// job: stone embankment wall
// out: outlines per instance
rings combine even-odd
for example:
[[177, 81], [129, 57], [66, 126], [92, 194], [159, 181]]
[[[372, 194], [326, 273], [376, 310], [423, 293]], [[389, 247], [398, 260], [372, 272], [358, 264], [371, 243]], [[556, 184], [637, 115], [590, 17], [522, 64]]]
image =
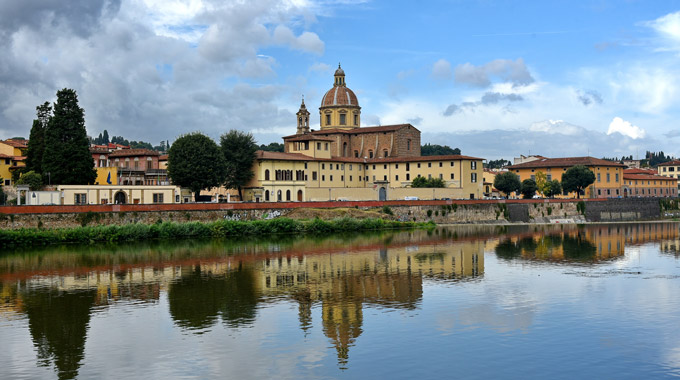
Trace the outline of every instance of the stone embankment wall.
[[[270, 219], [276, 217], [287, 216], [302, 208], [311, 210], [338, 209], [354, 208], [374, 212], [369, 214], [406, 221], [433, 221], [438, 224], [457, 223], [565, 223], [649, 220], [663, 218], [658, 199], [647, 198], [641, 199], [589, 200], [584, 201], [568, 200], [437, 201], [335, 202], [210, 204], [97, 206], [0, 206], [0, 228], [12, 229], [25, 228], [59, 228], [86, 225], [120, 225], [134, 223], [155, 223], [161, 221], [185, 222], [189, 221], [244, 220]], [[318, 213], [319, 218], [332, 214]], [[336, 211], [332, 217], [338, 217]]]

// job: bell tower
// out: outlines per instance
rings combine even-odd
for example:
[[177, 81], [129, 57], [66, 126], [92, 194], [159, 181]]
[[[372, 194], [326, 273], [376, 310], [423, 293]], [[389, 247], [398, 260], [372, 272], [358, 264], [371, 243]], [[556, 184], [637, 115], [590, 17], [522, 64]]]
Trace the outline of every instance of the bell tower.
[[303, 96], [301, 105], [299, 111], [296, 113], [297, 117], [297, 134], [299, 135], [309, 133], [309, 118], [310, 114], [305, 105]]

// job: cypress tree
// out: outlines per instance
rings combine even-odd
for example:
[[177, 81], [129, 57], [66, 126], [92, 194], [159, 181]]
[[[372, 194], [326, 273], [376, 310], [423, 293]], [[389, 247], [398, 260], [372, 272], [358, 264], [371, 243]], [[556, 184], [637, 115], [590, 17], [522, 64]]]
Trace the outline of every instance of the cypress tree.
[[65, 88], [57, 92], [57, 101], [54, 105], [53, 115], [50, 119], [45, 132], [45, 147], [42, 165], [43, 173], [51, 173], [51, 181], [56, 184], [73, 185], [92, 184], [96, 178], [96, 173], [92, 156], [90, 152], [84, 119], [84, 110], [79, 107], [75, 90]]
[[37, 173], [42, 173], [42, 164], [45, 145], [45, 133], [52, 111], [51, 105], [47, 101], [45, 103], [37, 107], [37, 119], [33, 120], [33, 125], [31, 129], [29, 138], [26, 162], [26, 171], [33, 171]]
[[109, 139], [109, 135], [107, 130], [104, 130], [103, 133], [103, 139], [102, 144], [106, 144], [106, 145], [110, 143]]

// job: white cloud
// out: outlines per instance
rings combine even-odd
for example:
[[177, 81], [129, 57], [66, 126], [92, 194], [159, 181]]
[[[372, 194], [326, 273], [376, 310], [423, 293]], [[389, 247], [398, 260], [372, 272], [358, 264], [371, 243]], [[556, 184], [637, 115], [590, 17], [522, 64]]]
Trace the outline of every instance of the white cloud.
[[543, 132], [551, 134], [559, 134], [572, 136], [582, 134], [585, 130], [584, 128], [569, 123], [562, 120], [546, 120], [538, 122], [532, 123], [529, 128], [530, 131], [535, 132]]
[[666, 50], [671, 49], [675, 50], [680, 49], [680, 10], [679, 12], [671, 13], [656, 19], [656, 20], [646, 22], [642, 24], [655, 30], [664, 41], [664, 44], [669, 45], [658, 50]]
[[440, 59], [434, 63], [432, 67], [431, 74], [433, 78], [440, 80], [447, 80], [451, 79], [452, 75], [451, 65], [446, 59]]
[[644, 138], [646, 135], [646, 131], [643, 129], [631, 124], [630, 122], [624, 120], [619, 117], [615, 117], [610, 124], [607, 133], [609, 135], [616, 133], [635, 139]]
[[324, 44], [320, 39], [317, 34], [310, 32], [303, 32], [300, 36], [296, 37], [290, 28], [284, 25], [278, 25], [275, 29], [273, 35], [273, 40], [274, 44], [287, 45], [294, 49], [319, 54], [323, 54], [324, 50]]
[[503, 81], [512, 83], [516, 87], [529, 85], [535, 81], [521, 57], [516, 60], [497, 59], [480, 66], [476, 66], [469, 63], [462, 64], [457, 66], [454, 71], [454, 78], [457, 83], [461, 83], [479, 87], [486, 87], [492, 84], [492, 78], [496, 77]]

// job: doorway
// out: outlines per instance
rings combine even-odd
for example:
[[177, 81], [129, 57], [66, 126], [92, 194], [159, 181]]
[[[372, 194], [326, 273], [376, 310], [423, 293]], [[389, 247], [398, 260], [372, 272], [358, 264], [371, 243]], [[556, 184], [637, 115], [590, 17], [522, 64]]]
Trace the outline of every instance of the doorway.
[[114, 199], [114, 203], [117, 204], [124, 204], [128, 203], [126, 201], [127, 198], [126, 195], [123, 191], [119, 191], [115, 194]]

